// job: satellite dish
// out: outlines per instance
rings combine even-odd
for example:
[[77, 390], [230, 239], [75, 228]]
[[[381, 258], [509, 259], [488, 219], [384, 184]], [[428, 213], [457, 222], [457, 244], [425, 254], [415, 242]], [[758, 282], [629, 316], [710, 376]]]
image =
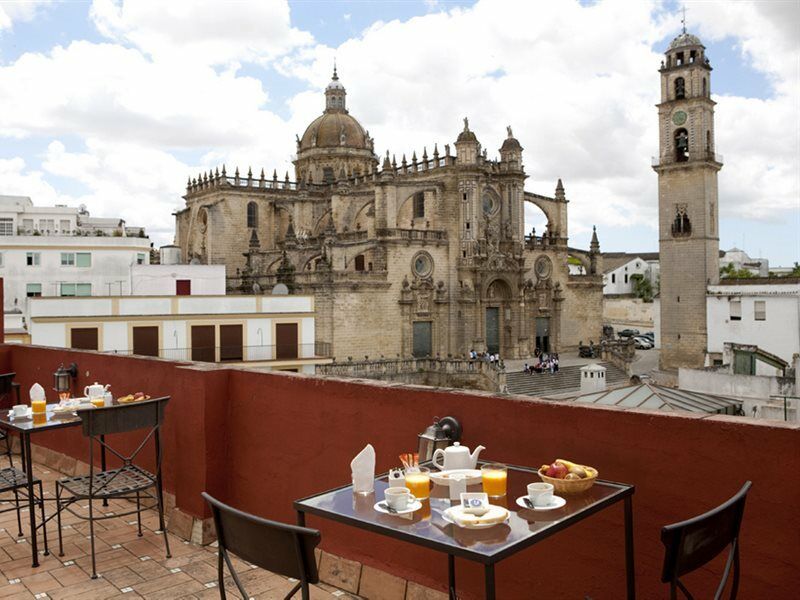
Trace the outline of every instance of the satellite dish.
[[277, 283], [272, 289], [272, 295], [289, 295], [289, 291], [287, 286], [282, 283]]

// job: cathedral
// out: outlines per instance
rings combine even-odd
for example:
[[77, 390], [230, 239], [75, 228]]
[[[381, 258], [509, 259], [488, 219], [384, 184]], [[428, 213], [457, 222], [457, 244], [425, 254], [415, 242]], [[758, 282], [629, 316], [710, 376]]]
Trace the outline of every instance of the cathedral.
[[[490, 158], [466, 118], [453, 146], [434, 147], [400, 160], [388, 153], [380, 160], [369, 132], [347, 110], [346, 91], [335, 70], [325, 90], [325, 111], [296, 139], [295, 177], [226, 171], [225, 165], [188, 181], [184, 208], [176, 213], [176, 242], [187, 259], [200, 264], [226, 264], [229, 293], [262, 294], [281, 282], [293, 293], [315, 296], [316, 337], [337, 360], [406, 356], [463, 356], [471, 350], [496, 352], [505, 358], [530, 357], [536, 349], [552, 352], [575, 348], [580, 341], [599, 340], [602, 329], [602, 267], [596, 233], [588, 251], [568, 247], [567, 197], [560, 179], [552, 196], [524, 191], [523, 149], [509, 126], [497, 159]], [[524, 203], [536, 205], [548, 219], [545, 231], [525, 233]]]

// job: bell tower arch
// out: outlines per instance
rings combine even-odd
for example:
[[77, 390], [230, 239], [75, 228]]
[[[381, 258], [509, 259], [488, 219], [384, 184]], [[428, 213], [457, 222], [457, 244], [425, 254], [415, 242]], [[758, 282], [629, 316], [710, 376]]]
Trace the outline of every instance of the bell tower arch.
[[661, 67], [661, 102], [657, 105], [659, 118], [659, 156], [654, 168], [658, 175], [660, 271], [661, 369], [704, 366], [707, 345], [706, 297], [708, 285], [717, 283], [719, 276], [719, 239], [717, 174], [723, 165], [714, 148], [714, 102], [710, 96], [710, 77], [712, 69], [701, 41], [684, 29], [668, 46]]

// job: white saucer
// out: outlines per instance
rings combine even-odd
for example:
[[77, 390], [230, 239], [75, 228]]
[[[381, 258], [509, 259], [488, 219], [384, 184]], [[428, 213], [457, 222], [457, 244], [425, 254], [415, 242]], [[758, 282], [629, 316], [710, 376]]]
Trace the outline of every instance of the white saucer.
[[545, 506], [539, 507], [534, 506], [533, 508], [529, 507], [523, 500], [528, 496], [522, 496], [516, 499], [516, 504], [521, 507], [531, 510], [540, 511], [546, 511], [558, 509], [563, 507], [566, 503], [565, 499], [557, 495], [553, 495], [552, 500], [550, 504]]
[[412, 513], [422, 508], [422, 504], [420, 500], [416, 500], [409, 504], [405, 509], [394, 512], [390, 512], [382, 506], [385, 502], [385, 500], [379, 502], [374, 505], [374, 509], [378, 512], [385, 514], [394, 516], [407, 514]]
[[490, 509], [487, 515], [497, 515], [498, 517], [503, 513], [505, 513], [505, 517], [502, 521], [498, 521], [489, 523], [469, 524], [461, 524], [457, 522], [453, 515], [457, 515], [463, 511], [463, 507], [460, 505], [454, 505], [442, 512], [443, 519], [447, 522], [466, 529], [486, 529], [503, 523], [508, 520], [510, 514], [508, 510], [502, 507], [494, 505], [490, 505]]
[[444, 470], [430, 473], [430, 479], [438, 485], [449, 486], [451, 476], [455, 474], [461, 474], [465, 476], [465, 481], [466, 485], [474, 485], [482, 482], [482, 475], [480, 470], [474, 469], [454, 469], [452, 470]]

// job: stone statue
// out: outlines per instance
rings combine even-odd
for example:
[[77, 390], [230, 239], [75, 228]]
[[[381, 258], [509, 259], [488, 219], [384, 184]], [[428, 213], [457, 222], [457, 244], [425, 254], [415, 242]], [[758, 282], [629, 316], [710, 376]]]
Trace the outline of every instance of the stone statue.
[[512, 138], [513, 136], [512, 129], [510, 125], [508, 125], [507, 128], [507, 134], [509, 138]]
[[469, 129], [468, 117], [464, 117], [463, 122], [464, 120], [464, 131], [468, 131]]

